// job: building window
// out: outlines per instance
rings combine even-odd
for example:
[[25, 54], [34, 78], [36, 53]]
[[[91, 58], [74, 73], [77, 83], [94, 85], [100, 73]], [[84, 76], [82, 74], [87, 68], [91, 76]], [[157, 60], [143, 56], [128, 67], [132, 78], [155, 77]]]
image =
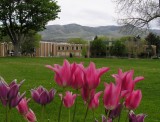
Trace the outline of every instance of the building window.
[[81, 45], [81, 49], [82, 51], [82, 47]]
[[64, 47], [62, 47], [62, 50], [64, 50]]
[[68, 50], [69, 48], [67, 45], [66, 49]]
[[58, 50], [60, 50], [60, 46], [59, 45]]
[[77, 45], [76, 50], [78, 50], [78, 46]]
[[74, 50], [74, 47], [72, 47], [72, 50]]

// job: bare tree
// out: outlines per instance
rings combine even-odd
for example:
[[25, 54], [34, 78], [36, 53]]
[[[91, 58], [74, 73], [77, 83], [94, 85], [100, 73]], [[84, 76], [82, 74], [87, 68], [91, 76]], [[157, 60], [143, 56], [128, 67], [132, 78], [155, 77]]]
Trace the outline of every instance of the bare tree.
[[[150, 23], [154, 20], [158, 20], [156, 21], [160, 22], [160, 0], [112, 0], [117, 3], [117, 11], [119, 14], [119, 16], [118, 23], [122, 25], [132, 25], [140, 28], [144, 28], [144, 27], [148, 28], [150, 27]], [[159, 25], [160, 27], [160, 24]]]

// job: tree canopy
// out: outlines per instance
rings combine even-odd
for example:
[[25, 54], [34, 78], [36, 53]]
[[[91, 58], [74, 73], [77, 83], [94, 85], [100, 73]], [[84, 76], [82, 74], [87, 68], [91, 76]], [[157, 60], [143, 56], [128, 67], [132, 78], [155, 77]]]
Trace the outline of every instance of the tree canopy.
[[153, 33], [149, 33], [145, 39], [147, 41], [148, 45], [155, 45], [156, 47], [156, 52], [158, 56], [160, 52], [160, 37], [156, 35]]
[[35, 49], [39, 46], [39, 43], [41, 39], [41, 35], [37, 33], [36, 33], [33, 31], [29, 31], [29, 33], [28, 33], [26, 38], [24, 42], [22, 43], [21, 47], [22, 49], [21, 50], [23, 55], [28, 55], [29, 53], [32, 57], [32, 53], [33, 55], [35, 53]]
[[111, 55], [118, 56], [124, 56], [126, 52], [126, 49], [124, 44], [120, 41], [116, 41], [114, 45], [112, 46], [110, 51]]
[[103, 56], [107, 55], [106, 54], [106, 47], [105, 42], [106, 41], [102, 40], [103, 39], [96, 36], [94, 40], [92, 41], [91, 42], [90, 48], [91, 54], [92, 57]]
[[56, 1], [52, 0], [0, 0], [0, 31], [1, 29], [3, 35], [9, 35], [10, 38], [14, 46], [15, 55], [18, 54], [19, 49], [21, 41], [24, 40], [29, 31], [32, 30], [37, 32], [44, 29], [47, 22], [51, 20], [55, 20], [58, 16], [58, 12], [60, 12], [60, 7], [58, 6]]
[[159, 20], [160, 14], [160, 9], [159, 0], [114, 0], [117, 4], [117, 8], [119, 12], [119, 19], [118, 21], [120, 24], [127, 25], [127, 24], [136, 26], [137, 27], [150, 27], [150, 23], [154, 20], [156, 19]]

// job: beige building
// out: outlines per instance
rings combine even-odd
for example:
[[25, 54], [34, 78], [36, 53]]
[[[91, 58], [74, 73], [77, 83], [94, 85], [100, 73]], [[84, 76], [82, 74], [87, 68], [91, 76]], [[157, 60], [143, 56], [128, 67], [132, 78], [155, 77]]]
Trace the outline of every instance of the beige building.
[[13, 53], [13, 46], [11, 42], [8, 43], [4, 42], [5, 43], [0, 43], [0, 56], [2, 57], [6, 56], [14, 54]]
[[[59, 57], [67, 57], [71, 55], [77, 57], [81, 57], [82, 55], [82, 51], [83, 45], [81, 44], [77, 44], [61, 43], [49, 42], [41, 41], [38, 48], [36, 48], [35, 52], [35, 56], [40, 57], [52, 57], [50, 56]], [[6, 56], [12, 55], [13, 51], [13, 47], [12, 43], [1, 43], [0, 46], [0, 55], [1, 57]]]

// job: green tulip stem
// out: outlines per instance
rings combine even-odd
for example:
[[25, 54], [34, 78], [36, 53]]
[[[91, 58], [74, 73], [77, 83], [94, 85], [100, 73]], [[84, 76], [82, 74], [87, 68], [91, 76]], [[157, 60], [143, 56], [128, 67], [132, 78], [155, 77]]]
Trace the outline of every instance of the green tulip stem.
[[76, 111], [77, 101], [77, 97], [75, 100], [74, 110], [72, 122], [74, 122]]
[[109, 111], [105, 109], [105, 116], [107, 119], [109, 115]]
[[8, 122], [8, 106], [6, 106], [6, 122]]
[[126, 117], [126, 118], [125, 122], [127, 122], [129, 117], [129, 114], [130, 110], [128, 110]]
[[119, 117], [118, 118], [118, 122], [120, 122], [122, 112], [123, 108], [123, 104], [122, 103], [122, 108], [121, 108]]
[[[118, 118], [118, 122], [120, 122], [122, 111], [124, 107], [123, 104], [124, 100], [123, 98], [120, 102], [120, 103], [122, 106], [121, 111], [120, 109], [120, 114]], [[120, 94], [121, 96], [121, 91]], [[119, 97], [120, 97], [120, 96], [119, 95]]]
[[6, 109], [6, 118], [5, 122], [10, 122], [10, 111], [11, 109], [7, 104]]
[[45, 109], [45, 105], [42, 105], [41, 116], [41, 122], [44, 122], [45, 112], [44, 113]]
[[11, 116], [10, 118], [11, 112], [11, 108], [8, 108], [8, 122], [11, 122]]
[[93, 120], [95, 120], [95, 116], [94, 109], [92, 109], [93, 115]]
[[69, 118], [68, 122], [70, 122], [70, 107], [69, 110]]
[[87, 107], [84, 119], [84, 122], [86, 122], [86, 118], [88, 113], [88, 110], [89, 108], [87, 103]]
[[61, 110], [62, 110], [63, 98], [62, 98], [60, 106], [58, 118], [58, 122], [60, 122]]
[[108, 110], [107, 120], [108, 119], [109, 119], [110, 114], [111, 110]]

